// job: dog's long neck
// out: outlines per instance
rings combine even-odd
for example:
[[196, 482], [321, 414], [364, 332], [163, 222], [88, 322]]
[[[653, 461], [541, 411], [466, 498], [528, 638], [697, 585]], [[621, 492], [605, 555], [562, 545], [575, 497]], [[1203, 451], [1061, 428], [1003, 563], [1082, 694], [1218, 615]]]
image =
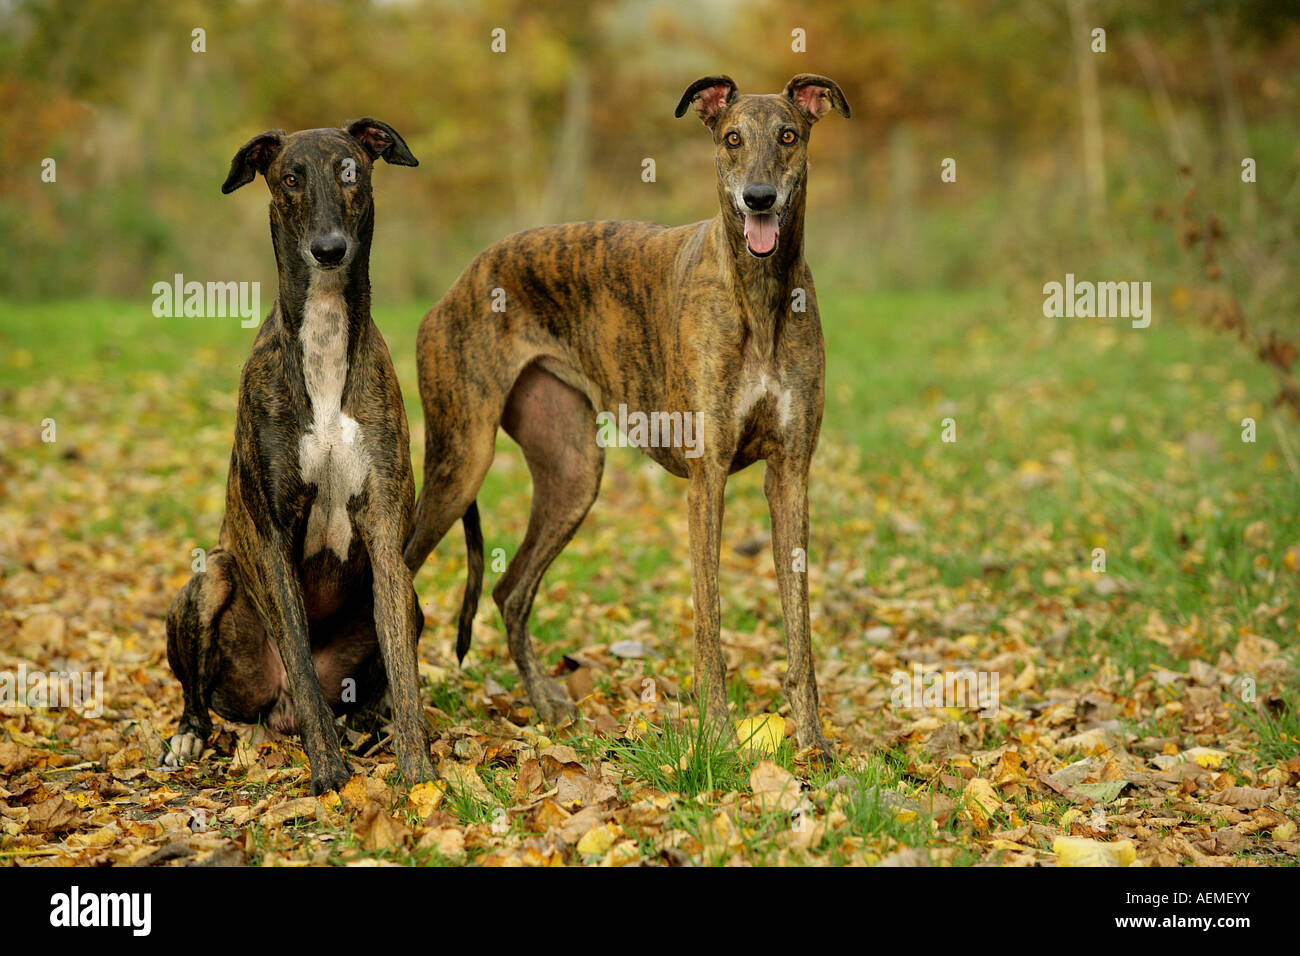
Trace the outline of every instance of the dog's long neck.
[[372, 230], [370, 223], [358, 231], [358, 246], [349, 264], [336, 270], [321, 270], [310, 266], [305, 262], [296, 242], [287, 232], [278, 229], [272, 216], [272, 232], [278, 270], [278, 305], [282, 330], [289, 340], [297, 340], [307, 320], [312, 319], [310, 334], [318, 337], [326, 333], [323, 323], [328, 314], [329, 330], [343, 333], [344, 351], [349, 358], [355, 353], [371, 324], [369, 264]]
[[790, 319], [796, 288], [802, 280], [805, 200], [801, 183], [789, 198], [790, 210], [780, 229], [777, 249], [767, 258], [758, 258], [749, 253], [742, 225], [737, 220], [728, 203], [724, 203], [717, 220], [724, 238], [719, 251], [720, 265], [726, 284], [731, 291], [745, 323], [749, 337], [746, 346], [762, 359], [771, 358], [782, 323]]

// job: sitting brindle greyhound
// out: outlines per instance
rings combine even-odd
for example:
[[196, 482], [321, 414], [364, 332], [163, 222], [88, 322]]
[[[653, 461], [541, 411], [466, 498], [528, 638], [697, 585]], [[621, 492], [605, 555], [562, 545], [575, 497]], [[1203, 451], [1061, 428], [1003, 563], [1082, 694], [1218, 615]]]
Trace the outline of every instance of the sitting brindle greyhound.
[[832, 108], [847, 118], [851, 111], [838, 85], [824, 77], [800, 73], [777, 95], [740, 95], [730, 77], [713, 75], [690, 84], [676, 110], [679, 118], [692, 102], [714, 138], [720, 211], [712, 220], [675, 228], [636, 222], [579, 223], [533, 229], [506, 238], [477, 257], [420, 324], [417, 349], [419, 384], [426, 424], [425, 478], [404, 559], [415, 570], [457, 519], [463, 517], [470, 554], [469, 578], [461, 611], [458, 654], [466, 653], [484, 569], [476, 495], [494, 455], [494, 436], [499, 425], [521, 446], [535, 486], [526, 537], [492, 593], [504, 619], [511, 653], [538, 715], [553, 723], [574, 710], [560, 685], [546, 676], [529, 639], [528, 618], [542, 575], [572, 536], [597, 496], [604, 462], [595, 412], [619, 407], [672, 414], [697, 413], [702, 424], [703, 454], [688, 455], [682, 447], [648, 447], [644, 451], [672, 474], [688, 479], [689, 538], [693, 576], [696, 687], [705, 697], [709, 719], [730, 731], [719, 629], [718, 566], [725, 486], [728, 475], [764, 458], [774, 557], [788, 645], [786, 688], [800, 745], [830, 752], [819, 722], [804, 563], [808, 539], [807, 482], [823, 411], [824, 348], [818, 310], [803, 244], [808, 139], [813, 124]]
[[342, 788], [350, 776], [334, 726], [334, 714], [356, 712], [376, 717], [391, 703], [401, 772], [410, 782], [433, 777], [419, 693], [416, 646], [424, 619], [401, 551], [412, 526], [414, 491], [406, 416], [389, 352], [370, 315], [369, 257], [374, 219], [370, 172], [375, 161], [417, 166], [401, 135], [382, 122], [367, 117], [335, 130], [268, 131], [252, 139], [235, 155], [222, 191], [228, 194], [263, 174], [271, 192], [270, 223], [279, 274], [278, 296], [241, 374], [235, 435], [219, 546], [173, 601], [167, 617], [168, 659], [184, 688], [184, 712], [164, 760], [172, 766], [200, 753], [211, 728], [209, 706], [224, 718], [300, 734], [310, 762], [313, 792]]

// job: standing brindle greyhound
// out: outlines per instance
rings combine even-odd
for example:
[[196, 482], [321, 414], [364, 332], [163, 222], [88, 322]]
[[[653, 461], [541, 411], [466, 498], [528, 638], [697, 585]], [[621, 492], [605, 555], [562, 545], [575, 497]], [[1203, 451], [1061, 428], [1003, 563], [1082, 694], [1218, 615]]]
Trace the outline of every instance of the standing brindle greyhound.
[[417, 166], [403, 139], [388, 125], [368, 117], [335, 129], [264, 132], [236, 153], [221, 191], [228, 194], [263, 174], [271, 191], [270, 222], [279, 275], [278, 296], [241, 374], [235, 435], [219, 546], [173, 601], [167, 617], [168, 659], [184, 688], [184, 713], [164, 760], [174, 766], [200, 753], [211, 728], [208, 707], [229, 720], [268, 723], [279, 731], [300, 733], [310, 764], [314, 793], [341, 788], [350, 777], [333, 723], [335, 712], [379, 713], [391, 700], [401, 772], [411, 782], [433, 776], [419, 695], [416, 648], [423, 618], [401, 550], [412, 526], [414, 493], [407, 420], [388, 350], [370, 315], [369, 256], [373, 231], [372, 164], [382, 156], [389, 164]]
[[830, 110], [851, 115], [838, 84], [824, 77], [800, 73], [777, 95], [739, 95], [734, 81], [719, 74], [690, 84], [675, 111], [680, 118], [692, 102], [714, 138], [720, 211], [712, 220], [676, 228], [633, 222], [578, 223], [534, 229], [509, 237], [480, 254], [421, 323], [417, 346], [419, 382], [427, 433], [425, 477], [404, 559], [414, 570], [462, 515], [469, 549], [469, 579], [461, 612], [458, 654], [466, 653], [484, 570], [476, 495], [494, 455], [494, 435], [501, 425], [522, 448], [535, 488], [525, 541], [492, 592], [507, 629], [510, 649], [538, 715], [553, 722], [573, 710], [561, 687], [545, 675], [528, 636], [528, 618], [541, 577], [572, 536], [597, 496], [603, 468], [595, 411], [616, 408], [702, 415], [703, 455], [688, 458], [682, 448], [652, 447], [645, 452], [675, 476], [689, 478], [688, 507], [693, 580], [696, 687], [706, 695], [709, 718], [729, 728], [719, 627], [718, 566], [725, 486], [728, 475], [764, 458], [775, 564], [787, 634], [788, 668], [785, 684], [800, 744], [830, 752], [822, 732], [810, 642], [807, 584], [800, 560], [808, 541], [807, 482], [823, 411], [824, 347], [812, 280], [803, 252], [807, 144], [812, 125]]

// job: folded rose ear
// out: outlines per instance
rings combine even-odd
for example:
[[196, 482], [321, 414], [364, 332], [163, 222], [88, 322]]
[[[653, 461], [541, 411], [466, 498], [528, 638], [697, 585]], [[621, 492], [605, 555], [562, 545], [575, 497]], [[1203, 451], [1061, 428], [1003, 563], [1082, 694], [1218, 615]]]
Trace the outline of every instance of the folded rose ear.
[[369, 154], [372, 160], [382, 157], [390, 164], [409, 166], [413, 167], [418, 166], [418, 160], [412, 155], [402, 137], [390, 125], [369, 117], [346, 122], [342, 128], [359, 141]]
[[267, 131], [253, 138], [238, 151], [232, 160], [228, 176], [222, 187], [223, 194], [228, 194], [252, 181], [257, 174], [264, 174], [275, 154], [283, 145], [285, 132], [277, 129]]
[[783, 92], [810, 121], [815, 122], [832, 109], [847, 118], [851, 115], [850, 108], [842, 91], [834, 81], [822, 76], [811, 74], [798, 74], [790, 80]]
[[681, 118], [693, 101], [696, 109], [705, 125], [712, 127], [721, 113], [733, 102], [738, 94], [737, 86], [732, 79], [724, 74], [699, 78], [688, 87], [680, 100], [675, 112], [675, 116]]

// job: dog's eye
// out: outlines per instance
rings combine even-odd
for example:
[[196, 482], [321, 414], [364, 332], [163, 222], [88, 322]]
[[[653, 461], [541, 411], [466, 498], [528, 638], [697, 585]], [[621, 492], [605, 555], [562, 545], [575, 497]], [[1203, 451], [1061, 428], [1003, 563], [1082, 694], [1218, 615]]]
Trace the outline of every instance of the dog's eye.
[[784, 145], [792, 145], [797, 141], [798, 137], [796, 133], [793, 130], [787, 129], [780, 132], [779, 141]]
[[285, 175], [283, 178], [283, 182], [285, 186], [292, 188], [298, 186], [298, 179], [295, 175], [290, 173]]
[[730, 148], [738, 148], [741, 144], [741, 138], [738, 132], [732, 131], [727, 133], [724, 139], [725, 144]]

